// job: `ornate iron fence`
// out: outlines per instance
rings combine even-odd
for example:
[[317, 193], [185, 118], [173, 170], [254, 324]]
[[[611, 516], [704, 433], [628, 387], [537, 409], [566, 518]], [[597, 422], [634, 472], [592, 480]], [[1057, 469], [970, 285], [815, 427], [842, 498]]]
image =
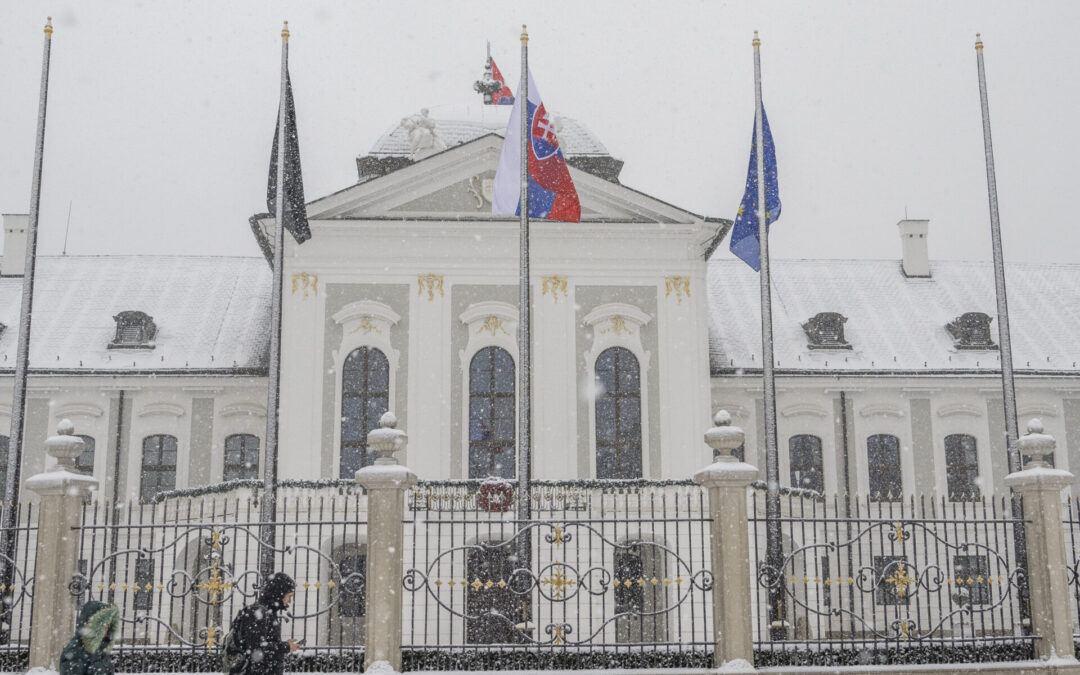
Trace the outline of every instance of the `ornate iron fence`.
[[1065, 533], [1066, 555], [1066, 560], [1068, 571], [1068, 581], [1073, 599], [1072, 610], [1073, 629], [1074, 639], [1080, 640], [1080, 497], [1069, 496], [1067, 500], [1063, 514], [1063, 524]]
[[[765, 564], [766, 521], [763, 495], [754, 494], [750, 521], [756, 580], [755, 646], [763, 662], [771, 662], [769, 653], [796, 650], [850, 650], [861, 651], [917, 649], [933, 646], [994, 646], [1003, 658], [1020, 658], [1029, 653], [1032, 639], [1020, 618], [1019, 604], [1024, 572], [1016, 567], [1013, 535], [1017, 522], [1013, 519], [1008, 498], [957, 502], [929, 499], [889, 502], [836, 498], [830, 500], [787, 497], [780, 522], [784, 545], [782, 565], [776, 570]], [[768, 589], [782, 587], [784, 603], [779, 607], [768, 607]]]
[[[255, 498], [230, 497], [179, 498], [159, 503], [116, 506], [94, 503], [84, 506], [79, 571], [68, 585], [79, 604], [90, 598], [116, 603], [123, 613], [123, 627], [115, 652], [128, 669], [159, 661], [154, 652], [168, 651], [190, 663], [214, 662], [235, 615], [241, 607], [255, 601], [262, 578], [258, 566], [261, 547], [259, 509]], [[283, 496], [279, 501], [275, 554], [276, 570], [290, 574], [298, 584], [283, 632], [284, 636], [306, 641], [306, 656], [362, 649], [365, 600], [366, 514], [363, 494], [354, 493], [308, 496]]]
[[[707, 497], [700, 488], [687, 484], [650, 484], [647, 480], [623, 485], [613, 483], [534, 483], [528, 495], [532, 517], [523, 521], [516, 516], [520, 493], [509, 483], [425, 483], [411, 491], [407, 498], [404, 646], [410, 667], [481, 668], [499, 654], [517, 664], [521, 659], [506, 653], [619, 655], [624, 654], [711, 654], [711, 575]], [[418, 655], [425, 652], [432, 655], [427, 663]]]
[[[32, 503], [25, 503], [18, 506], [15, 521], [17, 525], [12, 533], [16, 538], [15, 560], [0, 553], [0, 559], [7, 574], [0, 578], [0, 594], [4, 598], [0, 608], [0, 665], [5, 669], [25, 668], [28, 662], [29, 646], [32, 630], [32, 605], [35, 570], [39, 507]], [[0, 511], [12, 506], [0, 503]]]

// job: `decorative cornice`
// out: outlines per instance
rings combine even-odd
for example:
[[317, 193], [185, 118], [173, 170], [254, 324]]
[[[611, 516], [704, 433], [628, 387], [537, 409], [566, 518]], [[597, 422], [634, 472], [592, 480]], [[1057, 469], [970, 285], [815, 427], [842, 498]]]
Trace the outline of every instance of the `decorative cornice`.
[[493, 316], [501, 322], [518, 322], [517, 308], [513, 305], [499, 301], [483, 301], [472, 304], [463, 311], [459, 317], [460, 321], [470, 326], [481, 321], [487, 325]]
[[716, 411], [723, 410], [728, 411], [731, 416], [734, 417], [748, 418], [750, 414], [749, 410], [745, 407], [741, 405], [729, 403], [723, 403], [719, 404], [715, 404], [712, 406]]
[[829, 413], [823, 408], [817, 405], [809, 403], [802, 403], [788, 406], [781, 410], [781, 414], [785, 417], [804, 416], [811, 416], [823, 418], [828, 417]]
[[861, 408], [859, 412], [860, 416], [864, 418], [879, 416], [891, 417], [899, 419], [905, 417], [904, 411], [895, 405], [886, 403], [877, 403], [875, 404], [869, 404]]
[[[401, 318], [391, 307], [383, 303], [369, 300], [362, 300], [349, 303], [332, 315], [333, 320], [341, 326], [354, 321], [360, 324], [354, 331], [364, 327], [365, 318], [370, 323], [372, 319], [383, 321], [392, 326], [396, 324]], [[372, 331], [368, 330], [364, 334]]]
[[54, 411], [54, 416], [58, 418], [83, 417], [89, 417], [96, 418], [101, 417], [104, 413], [103, 409], [96, 405], [89, 403], [71, 403], [56, 407]]
[[1040, 404], [1029, 404], [1018, 408], [1018, 414], [1023, 416], [1054, 417], [1058, 417], [1058, 411], [1056, 407], [1052, 405]]
[[220, 413], [222, 417], [235, 417], [244, 416], [259, 417], [266, 418], [266, 407], [260, 404], [247, 402], [241, 402], [223, 406]]
[[619, 317], [630, 320], [640, 326], [648, 324], [652, 317], [634, 305], [623, 303], [608, 303], [597, 307], [584, 317], [584, 323], [591, 326]]
[[942, 418], [954, 416], [960, 416], [981, 417], [982, 413], [977, 407], [966, 403], [959, 403], [955, 404], [949, 404], [943, 405], [938, 408], [937, 415]]
[[149, 403], [142, 407], [136, 415], [142, 417], [160, 415], [164, 416], [183, 417], [186, 412], [184, 407], [178, 404], [165, 402]]

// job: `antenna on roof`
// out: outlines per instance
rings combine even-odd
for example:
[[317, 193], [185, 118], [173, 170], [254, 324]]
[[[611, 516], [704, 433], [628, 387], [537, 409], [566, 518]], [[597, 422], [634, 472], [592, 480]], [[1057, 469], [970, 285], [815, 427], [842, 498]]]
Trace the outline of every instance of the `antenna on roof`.
[[62, 255], [66, 255], [66, 249], [68, 241], [68, 236], [70, 229], [70, 220], [72, 208], [73, 200], [69, 200], [69, 210], [67, 218], [67, 225], [66, 225], [64, 242], [62, 251]]

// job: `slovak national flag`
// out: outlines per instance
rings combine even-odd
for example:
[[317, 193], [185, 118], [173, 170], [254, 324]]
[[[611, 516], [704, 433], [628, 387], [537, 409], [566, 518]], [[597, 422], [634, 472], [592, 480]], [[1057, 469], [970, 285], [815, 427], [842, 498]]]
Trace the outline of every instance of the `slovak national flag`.
[[[529, 122], [528, 185], [529, 217], [568, 222], [580, 222], [580, 202], [557, 138], [552, 120], [545, 108], [530, 71], [528, 75], [528, 118]], [[521, 178], [520, 106], [522, 98], [519, 94], [516, 98], [510, 117], [496, 173], [492, 203], [492, 213], [498, 215], [520, 215]]]
[[493, 58], [491, 58], [490, 62], [492, 69], [492, 75], [493, 79], [503, 85], [501, 89], [492, 95], [492, 105], [512, 105], [516, 102], [512, 92], [506, 84], [504, 79]]

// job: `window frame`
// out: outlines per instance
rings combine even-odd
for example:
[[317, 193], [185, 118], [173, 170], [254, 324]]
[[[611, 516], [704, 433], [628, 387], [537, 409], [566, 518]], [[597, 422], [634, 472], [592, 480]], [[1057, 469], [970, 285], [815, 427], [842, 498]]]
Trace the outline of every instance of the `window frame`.
[[[240, 432], [227, 435], [224, 439], [222, 461], [222, 481], [256, 479], [260, 478], [260, 471], [262, 467], [261, 458], [261, 438], [256, 434]], [[245, 453], [252, 449], [247, 447], [246, 439], [254, 438], [255, 465], [253, 477], [244, 475], [246, 464]], [[241, 454], [241, 465], [230, 464], [229, 459], [230, 450], [239, 450]], [[235, 439], [241, 439], [241, 448], [230, 449], [229, 444]], [[230, 471], [239, 468], [240, 474], [230, 477]]]
[[[824, 460], [824, 446], [822, 438], [815, 434], [803, 433], [805, 434], [795, 434], [789, 437], [788, 446], [789, 483], [792, 488], [812, 489], [824, 495], [825, 489]], [[801, 463], [796, 466], [795, 459], [795, 443], [804, 439], [813, 439], [816, 443], [816, 454], [816, 463], [811, 463], [805, 466]], [[816, 485], [804, 485], [801, 475], [800, 480], [796, 480], [796, 471], [802, 472], [809, 470], [816, 470]]]
[[[467, 430], [467, 474], [470, 479], [475, 478], [483, 479], [492, 476], [504, 478], [515, 478], [517, 474], [517, 445], [518, 435], [517, 364], [512, 354], [502, 347], [491, 345], [479, 349], [472, 355], [466, 375], [467, 400], [465, 404], [469, 426]], [[489, 429], [494, 429], [497, 418], [496, 411], [498, 401], [509, 399], [512, 413], [512, 432], [510, 440], [494, 438], [474, 440], [472, 432], [474, 420], [473, 399], [487, 400], [488, 417], [487, 421]], [[498, 370], [495, 360], [498, 355], [504, 355], [510, 364], [512, 388], [510, 392], [499, 392], [496, 382]], [[479, 393], [474, 392], [473, 387], [474, 366], [483, 353], [487, 356], [489, 366], [487, 370], [487, 387]], [[510, 462], [511, 468], [507, 476], [494, 473], [494, 448], [506, 448], [508, 444], [511, 452]], [[480, 449], [487, 448], [488, 456], [488, 473], [482, 476], [474, 472], [473, 452], [474, 446]]]
[[[139, 497], [143, 500], [150, 500], [159, 493], [177, 488], [178, 469], [180, 464], [179, 459], [180, 448], [178, 438], [170, 434], [159, 433], [144, 436], [142, 440], [142, 447], [139, 465], [140, 474], [139, 489]], [[164, 445], [167, 439], [171, 439], [174, 445], [174, 465], [147, 465], [147, 443], [155, 439], [158, 441], [157, 451], [160, 457], [164, 456], [166, 449]], [[166, 474], [170, 472], [170, 467], [173, 478], [171, 488], [162, 488], [159, 484], [155, 487], [160, 488], [151, 494], [147, 494], [147, 487], [146, 478], [148, 470], [156, 474]]]
[[[605, 349], [599, 353], [593, 363], [593, 373], [595, 392], [592, 408], [595, 422], [593, 435], [594, 457], [594, 474], [598, 480], [612, 479], [619, 480], [642, 478], [644, 474], [644, 456], [642, 386], [642, 371], [640, 361], [632, 351], [622, 346], [613, 346]], [[602, 426], [600, 411], [601, 401], [613, 400], [613, 413], [614, 439], [609, 441], [599, 439]], [[627, 402], [637, 410], [637, 437], [636, 442], [631, 438], [623, 438], [621, 431], [624, 424], [622, 412]], [[616, 384], [616, 391], [602, 391], [600, 385], [601, 376], [599, 370], [602, 359], [609, 353], [613, 353], [611, 378]], [[610, 447], [615, 455], [612, 465], [617, 470], [613, 476], [601, 475], [601, 451]], [[636, 383], [636, 392], [621, 390], [622, 373], [626, 373], [626, 367], [620, 370], [620, 364], [625, 362], [629, 358], [634, 367], [629, 369]], [[632, 456], [634, 450], [633, 445], [636, 445], [637, 458], [636, 467], [636, 475], [623, 475], [620, 469], [626, 465], [623, 455], [627, 449]]]
[[[868, 487], [867, 494], [869, 501], [883, 503], [894, 503], [903, 501], [904, 493], [904, 467], [902, 445], [898, 436], [887, 433], [879, 433], [866, 436], [865, 449], [865, 456], [867, 464], [867, 473]], [[882, 463], [871, 456], [871, 442], [879, 439], [893, 439], [895, 443], [896, 458], [895, 473], [898, 482], [895, 494], [889, 489], [884, 490], [879, 489], [875, 490], [875, 476], [879, 481], [888, 479], [886, 471]], [[878, 452], [888, 450], [888, 448], [881, 447]]]
[[[367, 436], [368, 432], [378, 427], [378, 418], [390, 409], [392, 374], [390, 360], [386, 353], [378, 347], [369, 345], [361, 345], [350, 351], [343, 359], [340, 370], [338, 420], [337, 477], [350, 480], [357, 469], [374, 464], [377, 455], [368, 449]], [[360, 439], [346, 439], [344, 431], [346, 403], [353, 398], [359, 398], [362, 418], [361, 429], [366, 429]], [[376, 391], [368, 388], [373, 353], [377, 353], [382, 360], [386, 375], [385, 388]], [[345, 387], [349, 371], [350, 360], [356, 353], [362, 353], [364, 357], [360, 366], [361, 384], [356, 392], [346, 392]], [[345, 467], [346, 448], [359, 448], [361, 461], [346, 474]], [[381, 412], [373, 419], [369, 419], [369, 409], [370, 399], [382, 397], [386, 399], [386, 410]]]
[[[76, 459], [75, 457], [74, 466], [75, 470], [90, 476], [94, 475], [96, 460], [96, 441], [94, 437], [83, 434], [77, 434], [77, 437], [84, 441], [84, 449]], [[89, 466], [86, 465], [86, 458], [89, 457]]]
[[[944, 455], [946, 472], [946, 491], [948, 500], [953, 502], [970, 501], [978, 501], [981, 497], [982, 491], [979, 485], [980, 469], [978, 439], [973, 434], [953, 433], [944, 436]], [[954, 438], [962, 443], [966, 439], [970, 439], [974, 460], [973, 464], [965, 462], [961, 463], [958, 470], [954, 470], [955, 463], [950, 461], [950, 456], [955, 458], [957, 451], [949, 447]], [[954, 488], [953, 475], [960, 474], [962, 470], [968, 476], [964, 479], [972, 488], [964, 492]], [[959, 454], [965, 454], [961, 445]]]

